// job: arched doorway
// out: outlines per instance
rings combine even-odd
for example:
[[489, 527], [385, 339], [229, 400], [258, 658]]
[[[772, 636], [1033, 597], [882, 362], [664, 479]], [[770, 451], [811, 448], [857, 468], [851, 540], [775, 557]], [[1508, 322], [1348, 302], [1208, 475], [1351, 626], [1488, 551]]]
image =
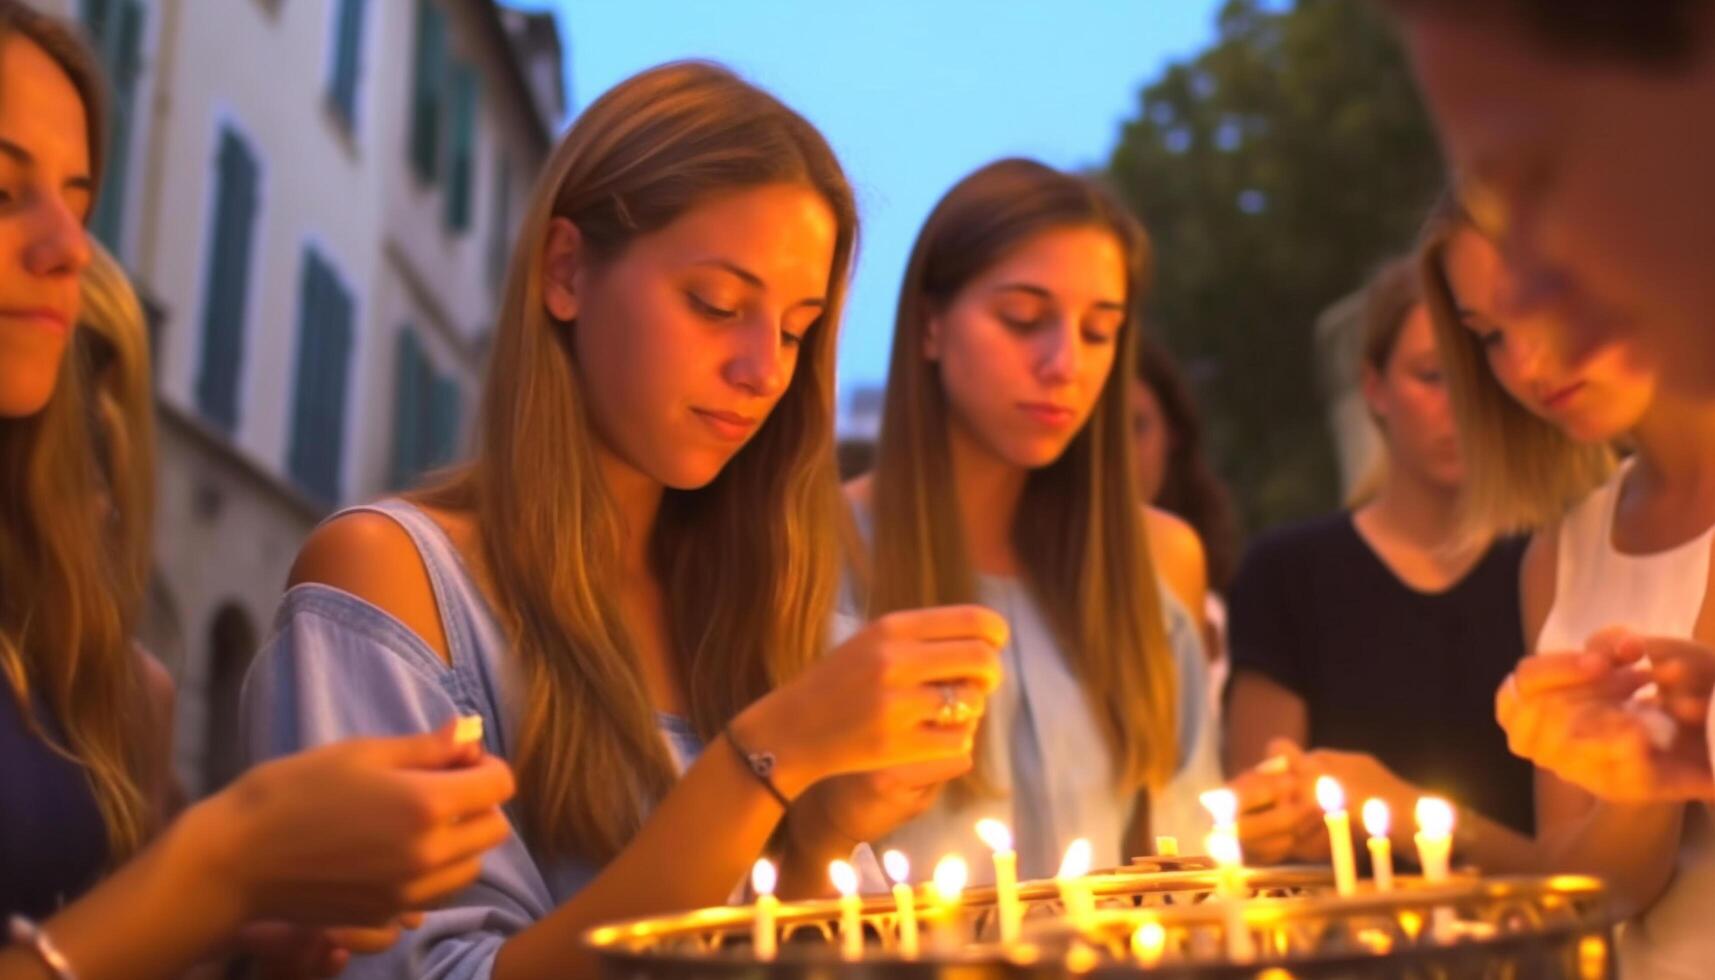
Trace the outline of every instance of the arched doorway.
[[207, 664], [207, 706], [203, 776], [203, 793], [213, 793], [222, 788], [238, 774], [243, 764], [239, 726], [240, 689], [258, 643], [252, 617], [236, 602], [228, 602], [219, 608], [210, 625]]

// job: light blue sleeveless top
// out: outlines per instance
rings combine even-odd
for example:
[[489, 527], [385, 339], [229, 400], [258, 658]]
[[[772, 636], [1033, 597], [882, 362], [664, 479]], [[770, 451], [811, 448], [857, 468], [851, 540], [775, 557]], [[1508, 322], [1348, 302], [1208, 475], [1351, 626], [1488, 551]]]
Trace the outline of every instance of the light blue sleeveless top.
[[[390, 613], [344, 591], [317, 584], [299, 585], [285, 595], [271, 632], [249, 672], [243, 694], [242, 722], [248, 759], [253, 763], [350, 737], [411, 734], [432, 731], [459, 715], [482, 715], [486, 751], [510, 761], [519, 721], [516, 694], [519, 683], [503, 631], [448, 536], [421, 509], [396, 498], [358, 509], [391, 517], [409, 534], [424, 562], [446, 639], [450, 664]], [[479, 880], [426, 915], [423, 926], [404, 933], [396, 946], [376, 956], [354, 957], [344, 977], [486, 979], [504, 939], [543, 918], [587, 884], [600, 869], [587, 863], [538, 859], [515, 829], [510, 838], [485, 856]], [[681, 773], [700, 753], [702, 744], [685, 719], [662, 714], [659, 728]]]

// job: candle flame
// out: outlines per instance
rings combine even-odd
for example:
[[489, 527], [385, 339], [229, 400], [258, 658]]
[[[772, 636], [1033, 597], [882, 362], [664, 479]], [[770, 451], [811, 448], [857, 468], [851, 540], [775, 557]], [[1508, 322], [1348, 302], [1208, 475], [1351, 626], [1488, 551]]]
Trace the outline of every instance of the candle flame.
[[976, 833], [989, 848], [998, 853], [1012, 851], [1014, 846], [1012, 834], [1007, 826], [999, 820], [986, 818], [979, 821], [976, 825]]
[[1454, 810], [1449, 801], [1436, 797], [1422, 797], [1416, 803], [1416, 818], [1419, 831], [1428, 837], [1446, 837], [1451, 835], [1455, 820]]
[[1205, 847], [1208, 854], [1219, 866], [1237, 866], [1242, 864], [1242, 852], [1236, 835], [1230, 832], [1216, 831], [1206, 838]]
[[1093, 864], [1092, 846], [1089, 840], [1079, 837], [1068, 848], [1056, 876], [1057, 880], [1064, 880], [1080, 878], [1089, 874]]
[[829, 868], [830, 877], [837, 891], [843, 896], [849, 897], [855, 895], [858, 889], [858, 876], [854, 866], [843, 860], [835, 860], [830, 863]]
[[1329, 776], [1324, 775], [1318, 778], [1315, 785], [1316, 797], [1319, 805], [1326, 814], [1333, 814], [1343, 811], [1347, 805], [1344, 791], [1338, 781]]
[[938, 894], [943, 902], [954, 902], [958, 900], [968, 881], [968, 867], [963, 858], [957, 855], [950, 855], [941, 859], [933, 871], [932, 879]]
[[896, 883], [908, 883], [910, 875], [910, 863], [905, 854], [897, 850], [889, 850], [883, 854], [883, 864], [889, 878]]
[[1369, 836], [1376, 838], [1384, 838], [1389, 835], [1391, 820], [1391, 813], [1386, 802], [1378, 798], [1370, 798], [1364, 803], [1362, 812], [1364, 825]]
[[1163, 954], [1167, 938], [1165, 929], [1159, 921], [1149, 920], [1138, 927], [1133, 934], [1131, 944], [1134, 955], [1148, 962], [1158, 961]]
[[1238, 796], [1233, 790], [1226, 788], [1219, 788], [1203, 792], [1198, 799], [1209, 814], [1218, 828], [1226, 828], [1235, 824], [1238, 812]]
[[757, 860], [753, 867], [751, 877], [752, 887], [757, 896], [772, 895], [776, 889], [778, 876], [775, 866], [766, 858]]

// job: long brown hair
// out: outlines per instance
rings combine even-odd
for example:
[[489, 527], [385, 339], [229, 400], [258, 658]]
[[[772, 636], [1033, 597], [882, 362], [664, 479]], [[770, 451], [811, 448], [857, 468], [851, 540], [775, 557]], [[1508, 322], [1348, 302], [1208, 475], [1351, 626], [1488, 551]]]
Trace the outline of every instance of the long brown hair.
[[768, 94], [716, 65], [685, 61], [645, 71], [610, 90], [587, 108], [546, 163], [511, 263], [479, 424], [475, 463], [426, 500], [475, 512], [498, 609], [523, 671], [523, 721], [515, 755], [526, 835], [543, 852], [603, 861], [621, 850], [640, 824], [646, 803], [671, 787], [673, 771], [612, 585], [618, 577], [619, 521], [599, 475], [568, 325], [552, 321], [543, 305], [543, 245], [553, 217], [572, 220], [599, 262], [723, 190], [785, 182], [807, 184], [825, 199], [839, 224], [826, 312], [808, 333], [789, 387], [751, 442], [704, 489], [666, 492], [650, 548], [667, 603], [672, 645], [696, 730], [711, 738], [736, 712], [819, 657], [837, 591], [841, 510], [833, 446], [834, 364], [837, 326], [856, 244], [857, 222], [851, 190], [829, 145], [807, 121]]
[[[1367, 370], [1379, 377], [1386, 375], [1388, 365], [1413, 311], [1422, 301], [1421, 277], [1416, 256], [1403, 256], [1386, 261], [1374, 273], [1364, 289], [1361, 304], [1359, 365], [1360, 372]], [[1387, 475], [1389, 451], [1378, 455], [1347, 496], [1346, 507], [1354, 510], [1371, 501], [1381, 491]]]
[[1230, 494], [1209, 460], [1202, 416], [1194, 396], [1171, 353], [1162, 344], [1143, 333], [1138, 342], [1138, 379], [1154, 396], [1161, 409], [1168, 432], [1168, 448], [1161, 488], [1153, 504], [1188, 521], [1205, 548], [1209, 588], [1224, 591], [1236, 569], [1238, 554], [1238, 529]]
[[1479, 232], [1450, 194], [1445, 196], [1434, 208], [1422, 235], [1418, 261], [1424, 302], [1430, 314], [1458, 428], [1467, 473], [1461, 503], [1463, 536], [1470, 540], [1533, 530], [1557, 519], [1607, 478], [1613, 468], [1613, 453], [1608, 446], [1581, 443], [1519, 404], [1500, 384], [1476, 335], [1462, 324], [1446, 268], [1446, 249], [1459, 234]]
[[[86, 770], [107, 828], [110, 856], [116, 863], [135, 851], [150, 832], [151, 815], [144, 791], [147, 707], [130, 638], [141, 601], [147, 565], [148, 504], [132, 495], [151, 476], [128, 467], [147, 464], [148, 449], [134, 446], [127, 462], [108, 477], [109, 456], [98, 450], [99, 399], [87, 342], [79, 329], [46, 407], [28, 418], [0, 419], [0, 634], [0, 670], [29, 724], [46, 739], [50, 736], [35, 715], [37, 705], [47, 708], [64, 737], [48, 741]], [[83, 100], [92, 180], [101, 176], [105, 97], [95, 60], [71, 27], [13, 0], [0, 0], [0, 45], [16, 39], [35, 44], [64, 70]]]
[[1139, 334], [1136, 311], [1146, 289], [1151, 265], [1150, 243], [1138, 222], [1098, 185], [1032, 161], [1011, 159], [988, 165], [960, 181], [938, 202], [917, 238], [901, 287], [873, 486], [873, 553], [867, 602], [869, 614], [976, 600], [976, 583], [957, 515], [949, 451], [949, 407], [934, 365], [922, 355], [927, 324], [970, 281], [1027, 238], [1054, 228], [1094, 226], [1112, 232], [1126, 253], [1128, 315], [1117, 337], [1117, 358], [1089, 420], [1057, 461], [1029, 473], [1011, 532], [1026, 584], [1055, 631], [1114, 755], [1115, 782], [1129, 789], [1159, 785], [1171, 775], [1176, 757], [1176, 682], [1131, 459], [1128, 389]]

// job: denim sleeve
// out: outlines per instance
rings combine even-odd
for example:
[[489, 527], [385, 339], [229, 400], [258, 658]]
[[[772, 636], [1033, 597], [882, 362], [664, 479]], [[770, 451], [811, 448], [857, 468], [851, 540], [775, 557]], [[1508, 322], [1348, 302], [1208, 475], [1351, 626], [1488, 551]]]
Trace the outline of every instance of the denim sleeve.
[[[248, 759], [251, 764], [348, 737], [414, 734], [432, 730], [460, 714], [484, 714], [486, 739], [492, 751], [498, 707], [473, 694], [478, 686], [466, 683], [405, 626], [378, 608], [339, 590], [313, 585], [297, 587], [287, 594], [270, 634], [251, 668], [243, 692], [241, 721]], [[554, 906], [540, 870], [515, 828], [508, 840], [485, 856], [479, 880], [426, 915], [423, 926], [405, 933], [394, 947], [380, 954], [353, 958], [343, 977], [360, 978], [486, 980], [503, 941], [547, 915]]]
[[1168, 641], [1174, 660], [1178, 691], [1178, 738], [1179, 748], [1176, 770], [1183, 770], [1197, 753], [1199, 739], [1204, 731], [1210, 704], [1208, 693], [1208, 671], [1204, 650], [1204, 642], [1194, 620], [1178, 600], [1163, 590], [1162, 603]]

